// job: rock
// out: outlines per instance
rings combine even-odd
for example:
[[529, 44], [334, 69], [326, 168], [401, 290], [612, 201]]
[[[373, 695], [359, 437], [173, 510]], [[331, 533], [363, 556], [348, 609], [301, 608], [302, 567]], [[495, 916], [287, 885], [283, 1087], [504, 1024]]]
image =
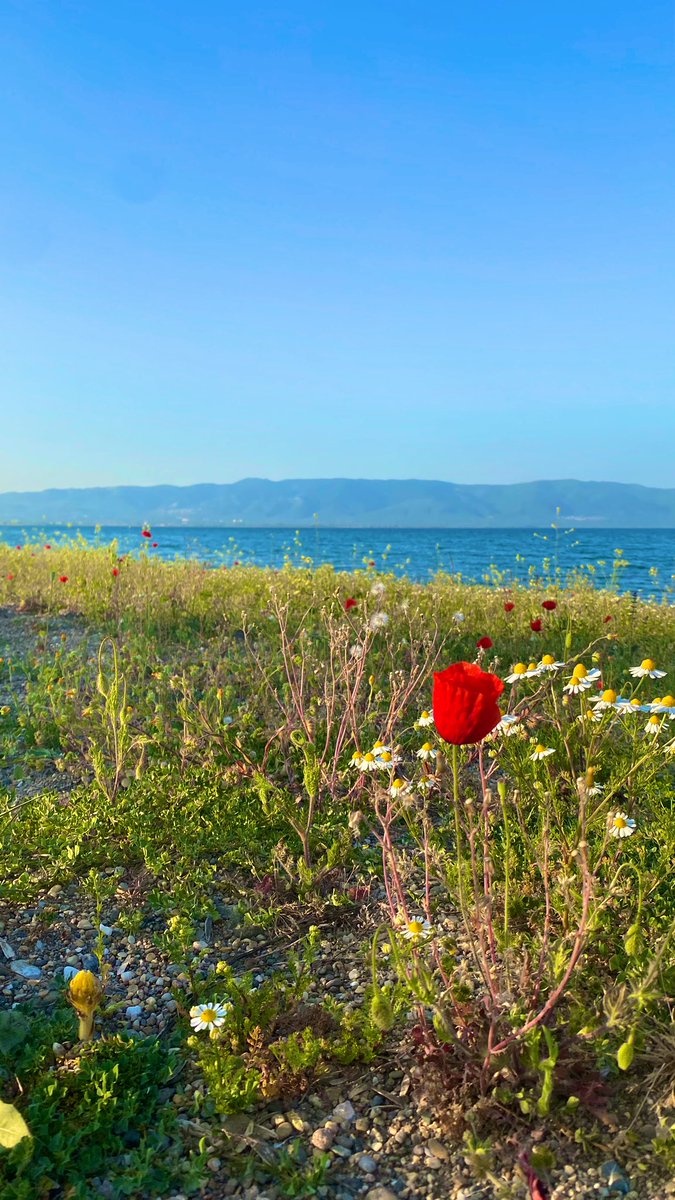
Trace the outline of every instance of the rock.
[[93, 973], [98, 974], [100, 967], [98, 956], [90, 953], [85, 953], [82, 957], [83, 968]]
[[215, 1172], [219, 1171], [221, 1166], [221, 1160], [217, 1157], [212, 1157], [207, 1160], [207, 1165], [210, 1171]]
[[293, 1135], [294, 1131], [293, 1127], [290, 1122], [283, 1120], [276, 1126], [275, 1133], [280, 1140], [285, 1140]]
[[312, 1133], [311, 1143], [314, 1148], [324, 1152], [330, 1150], [333, 1144], [335, 1134], [331, 1131], [323, 1128], [319, 1128]]
[[431, 1139], [426, 1143], [425, 1148], [427, 1153], [442, 1161], [447, 1161], [450, 1156], [446, 1147], [437, 1139]]
[[63, 891], [62, 885], [55, 884], [48, 890], [47, 895], [50, 897], [56, 897], [60, 895]]
[[7, 940], [3, 938], [0, 938], [0, 948], [4, 954], [5, 958], [10, 960], [15, 958], [15, 951]]
[[397, 1200], [396, 1194], [388, 1188], [383, 1186], [378, 1185], [367, 1192], [366, 1196], [366, 1200]]
[[63, 977], [67, 984], [78, 974], [78, 970], [75, 966], [71, 965], [66, 965], [63, 969]]
[[614, 1160], [610, 1160], [601, 1165], [600, 1170], [601, 1174], [607, 1181], [607, 1185], [609, 1193], [615, 1195], [625, 1195], [632, 1191], [632, 1185], [630, 1180], [621, 1166]]
[[126, 1018], [133, 1019], [138, 1018], [142, 1013], [143, 1009], [143, 1005], [136, 1005], [132, 1006], [128, 1006], [125, 1011]]
[[113, 927], [100, 923], [99, 928], [100, 932], [105, 936], [111, 936], [113, 932]]
[[377, 1169], [377, 1163], [371, 1156], [363, 1154], [358, 1159], [358, 1167], [365, 1173], [375, 1173]]
[[66, 1049], [64, 1045], [58, 1042], [54, 1042], [52, 1045], [52, 1050], [56, 1058], [64, 1057], [67, 1053]]
[[30, 980], [36, 980], [40, 978], [42, 974], [41, 968], [33, 965], [24, 960], [18, 959], [10, 961], [10, 969], [23, 978]]
[[334, 1119], [341, 1122], [350, 1123], [356, 1116], [356, 1112], [351, 1102], [345, 1101], [335, 1106], [332, 1115]]

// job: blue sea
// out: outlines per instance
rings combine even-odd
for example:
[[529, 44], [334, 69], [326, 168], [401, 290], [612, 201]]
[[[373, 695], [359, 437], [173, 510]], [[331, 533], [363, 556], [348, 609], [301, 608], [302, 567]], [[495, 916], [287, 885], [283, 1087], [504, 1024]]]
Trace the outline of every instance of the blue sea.
[[[12, 545], [30, 542], [49, 542], [53, 547], [78, 535], [92, 545], [107, 545], [116, 540], [119, 555], [145, 553], [167, 559], [190, 558], [214, 565], [241, 564], [280, 567], [289, 561], [302, 567], [330, 563], [337, 569], [350, 571], [374, 564], [375, 569], [424, 581], [441, 571], [461, 576], [464, 581], [504, 583], [532, 578], [551, 580], [559, 570], [564, 578], [569, 571], [580, 570], [598, 587], [611, 587], [661, 597], [675, 588], [675, 530], [451, 529], [352, 529], [312, 527], [298, 531], [274, 528], [222, 528], [154, 527], [151, 540], [142, 537], [139, 527], [27, 526], [0, 526], [0, 540]], [[617, 561], [628, 565], [615, 567]]]

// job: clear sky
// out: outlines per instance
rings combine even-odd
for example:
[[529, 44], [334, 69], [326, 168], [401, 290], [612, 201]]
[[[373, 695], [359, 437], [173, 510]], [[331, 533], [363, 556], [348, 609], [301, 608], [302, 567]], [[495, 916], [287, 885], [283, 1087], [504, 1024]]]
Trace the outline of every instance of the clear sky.
[[0, 490], [95, 484], [230, 481], [248, 475], [414, 477], [483, 482], [570, 477], [675, 485], [675, 47], [673, 3], [653, 0], [577, 0], [548, 4], [535, 0], [338, 0], [5, 0], [0, 7]]

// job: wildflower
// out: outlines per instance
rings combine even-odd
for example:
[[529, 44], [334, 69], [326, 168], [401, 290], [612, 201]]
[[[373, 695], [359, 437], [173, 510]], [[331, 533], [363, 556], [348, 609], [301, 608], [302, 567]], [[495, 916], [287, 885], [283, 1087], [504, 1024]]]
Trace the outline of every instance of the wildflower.
[[357, 765], [359, 770], [363, 772], [371, 772], [377, 770], [379, 765], [374, 754], [371, 752], [367, 752], [366, 754], [362, 755]]
[[426, 775], [417, 782], [416, 787], [419, 792], [425, 794], [429, 793], [434, 788], [438, 785], [439, 781], [434, 775]]
[[504, 714], [494, 731], [495, 735], [500, 734], [507, 736], [511, 736], [519, 732], [520, 728], [520, 720], [517, 716], [510, 714]]
[[492, 648], [494, 644], [492, 640], [489, 636], [483, 636], [478, 640], [476, 644], [478, 649], [488, 649]]
[[152, 535], [150, 530], [146, 528], [145, 527], [142, 531], [142, 536], [148, 539], [151, 538]]
[[648, 719], [645, 728], [645, 733], [652, 735], [656, 735], [660, 732], [664, 718], [660, 717], [653, 713]]
[[51, 545], [46, 543], [44, 549], [48, 551], [52, 550], [51, 549]]
[[666, 714], [671, 720], [675, 719], [675, 697], [669, 694], [660, 699], [655, 699], [652, 703], [651, 707], [654, 712], [660, 712]]
[[528, 667], [523, 663], [517, 663], [512, 668], [511, 674], [506, 677], [506, 682], [511, 683], [517, 682], [527, 677], [528, 673]]
[[594, 668], [589, 671], [584, 664], [580, 663], [575, 666], [571, 678], [562, 690], [574, 695], [587, 690], [600, 678], [600, 671]]
[[631, 667], [629, 670], [631, 675], [636, 678], [648, 677], [653, 678], [661, 678], [665, 676], [666, 672], [661, 670], [657, 670], [654, 661], [648, 658], [641, 662], [640, 666], [636, 667]]
[[608, 623], [612, 622], [613, 618], [612, 615], [607, 614], [603, 619], [603, 623], [607, 624]]
[[539, 761], [552, 754], [555, 752], [554, 748], [548, 748], [540, 743], [536, 745], [534, 752], [530, 756], [531, 761]]
[[460, 611], [456, 611], [458, 612], [453, 613], [452, 620], [457, 624], [463, 623], [465, 619], [465, 615]]
[[364, 647], [360, 644], [355, 644], [350, 647], [350, 656], [354, 659], [358, 659], [362, 657], [364, 653]]
[[380, 581], [376, 581], [370, 588], [370, 593], [373, 597], [377, 598], [381, 598], [384, 596], [386, 589], [384, 584]]
[[635, 697], [630, 699], [619, 696], [615, 704], [616, 711], [623, 715], [636, 712], [641, 710], [640, 701]]
[[59, 578], [59, 582], [63, 583], [67, 583], [68, 581], [68, 576], [62, 574]]
[[115, 577], [119, 576], [119, 568], [114, 568], [113, 567], [112, 572], [113, 577]]
[[416, 942], [432, 934], [433, 931], [430, 922], [422, 917], [418, 917], [404, 922], [403, 936], [408, 940], [412, 942]]
[[211, 1030], [221, 1027], [232, 1007], [229, 1002], [221, 1003], [215, 1002], [211, 1004], [202, 1004], [194, 1006], [190, 1009], [190, 1024], [194, 1030]]
[[390, 751], [391, 747], [380, 740], [378, 740], [373, 744], [372, 751], [375, 754], [380, 754], [384, 751]]
[[425, 727], [432, 726], [434, 722], [433, 713], [426, 710], [424, 710], [421, 714], [416, 723], [417, 727]]
[[416, 757], [424, 761], [429, 761], [437, 757], [438, 752], [431, 742], [425, 742], [422, 746], [416, 753]]
[[542, 619], [536, 618], [530, 622], [530, 627], [533, 632], [540, 632], [543, 626]]
[[408, 795], [410, 792], [410, 784], [404, 780], [397, 777], [393, 781], [389, 789], [389, 793], [393, 798], [398, 799]]
[[90, 970], [78, 970], [71, 980], [68, 991], [68, 997], [79, 1017], [79, 1029], [78, 1034], [81, 1041], [90, 1041], [93, 1033], [94, 1015], [103, 997], [103, 989], [99, 980]]
[[376, 755], [376, 764], [378, 768], [389, 770], [400, 761], [400, 757], [395, 757], [390, 750], [386, 749]]
[[355, 750], [352, 756], [351, 760], [352, 766], [359, 766], [363, 757], [362, 751]]
[[375, 632], [387, 626], [390, 619], [387, 613], [379, 611], [373, 614], [370, 619], [369, 624], [370, 629]]
[[554, 611], [557, 607], [557, 601], [553, 599], [547, 599], [542, 602], [542, 608], [549, 612]]
[[624, 812], [617, 812], [610, 820], [609, 832], [612, 837], [621, 839], [629, 837], [634, 833], [636, 824], [635, 820], [631, 819]]
[[515, 603], [511, 601], [506, 601], [503, 606], [506, 613], [509, 613], [513, 611], [515, 607]]
[[357, 601], [354, 597], [350, 597], [345, 600], [344, 605], [344, 610], [347, 612], [357, 606]]
[[553, 672], [565, 666], [564, 662], [555, 660], [554, 656], [549, 654], [545, 654], [537, 665], [538, 671], [549, 672]]
[[459, 661], [441, 672], [434, 673], [433, 708], [437, 731], [444, 740], [454, 745], [473, 744], [480, 741], [495, 728], [502, 716], [497, 701], [504, 689], [504, 682], [494, 674], [484, 671], [477, 665]]
[[7, 578], [8, 581], [13, 581], [15, 577], [14, 574], [8, 574], [6, 578]]
[[153, 542], [152, 544], [152, 548], [156, 548], [158, 547], [158, 543], [157, 542]]
[[593, 697], [589, 700], [594, 706], [594, 712], [601, 712], [615, 707], [617, 703], [618, 699], [617, 693], [612, 689], [605, 689], [599, 696]]

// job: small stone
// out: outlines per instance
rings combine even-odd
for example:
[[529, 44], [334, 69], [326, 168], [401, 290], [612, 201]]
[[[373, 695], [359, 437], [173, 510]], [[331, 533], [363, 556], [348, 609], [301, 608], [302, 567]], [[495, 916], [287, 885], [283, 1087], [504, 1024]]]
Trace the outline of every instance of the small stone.
[[113, 932], [113, 927], [100, 923], [99, 928], [100, 932], [105, 936], [111, 936]]
[[55, 884], [48, 890], [47, 895], [50, 897], [56, 897], [60, 895], [63, 891], [63, 887], [59, 884]]
[[327, 1129], [319, 1128], [312, 1133], [311, 1142], [312, 1146], [317, 1149], [324, 1152], [330, 1150], [333, 1144], [334, 1138], [333, 1132]]
[[56, 1058], [64, 1057], [67, 1053], [66, 1049], [64, 1045], [58, 1042], [54, 1042], [52, 1045], [52, 1050]]
[[338, 1144], [334, 1144], [332, 1148], [332, 1153], [337, 1156], [344, 1159], [351, 1158], [351, 1150], [345, 1147]]
[[351, 1102], [348, 1100], [337, 1105], [333, 1110], [332, 1116], [337, 1120], [341, 1122], [350, 1123], [356, 1116], [356, 1112]]
[[450, 1157], [447, 1148], [437, 1139], [431, 1139], [426, 1144], [426, 1152], [429, 1154], [442, 1161], [447, 1161]]
[[41, 977], [42, 973], [40, 968], [20, 959], [15, 959], [10, 962], [10, 969], [23, 978], [30, 980], [36, 980]]
[[275, 1131], [276, 1135], [280, 1140], [284, 1140], [292, 1136], [294, 1132], [293, 1126], [287, 1120], [283, 1120], [278, 1123]]
[[362, 1132], [369, 1132], [371, 1125], [370, 1119], [363, 1117], [357, 1119], [355, 1123], [355, 1127], [357, 1131]]
[[357, 1160], [359, 1169], [366, 1173], [374, 1173], [377, 1169], [377, 1164], [374, 1158], [368, 1155], [361, 1155]]
[[66, 965], [63, 969], [63, 974], [64, 980], [68, 983], [79, 973], [76, 967], [72, 965]]
[[141, 1014], [143, 1010], [143, 1005], [135, 1005], [133, 1006], [128, 1006], [125, 1011], [126, 1017], [130, 1019], [134, 1019], [138, 1018]]
[[207, 1165], [210, 1171], [214, 1173], [220, 1170], [221, 1165], [221, 1161], [219, 1158], [214, 1156], [207, 1160]]
[[380, 1185], [379, 1185], [367, 1191], [366, 1200], [397, 1200], [396, 1194], [388, 1188]]

